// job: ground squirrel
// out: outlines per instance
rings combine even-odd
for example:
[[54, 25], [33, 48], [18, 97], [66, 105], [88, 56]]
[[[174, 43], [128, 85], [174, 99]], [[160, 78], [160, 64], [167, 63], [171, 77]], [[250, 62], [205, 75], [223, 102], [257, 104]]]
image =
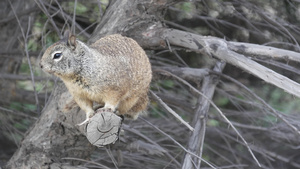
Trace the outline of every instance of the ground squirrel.
[[143, 49], [132, 39], [117, 34], [105, 36], [91, 45], [87, 45], [80, 41], [74, 36], [67, 33], [61, 41], [55, 43], [46, 50], [41, 60], [40, 65], [43, 70], [60, 77], [67, 87], [69, 91], [80, 108], [86, 112], [86, 120], [79, 125], [85, 124], [94, 113], [93, 106], [93, 102], [103, 105], [103, 109], [109, 109], [122, 115], [136, 119], [139, 113], [146, 109], [148, 102], [148, 98], [147, 94], [152, 76], [151, 66], [148, 58]]

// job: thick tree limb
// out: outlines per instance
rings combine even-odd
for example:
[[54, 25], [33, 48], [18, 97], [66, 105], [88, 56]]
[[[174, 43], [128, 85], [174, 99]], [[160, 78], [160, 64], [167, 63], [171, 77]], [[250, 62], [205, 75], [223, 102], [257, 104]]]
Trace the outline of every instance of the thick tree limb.
[[[44, 167], [47, 168], [51, 166], [59, 166], [63, 168], [62, 162], [67, 162], [61, 159], [63, 157], [89, 158], [89, 153], [94, 147], [89, 145], [90, 144], [82, 133], [83, 131], [83, 127], [79, 130], [73, 126], [79, 122], [78, 116], [84, 119], [84, 115], [78, 108], [71, 106], [65, 107], [72, 102], [72, 98], [63, 85], [58, 85], [52, 95], [52, 98], [45, 108], [39, 120], [35, 123], [33, 127], [22, 142], [20, 148], [15, 153], [6, 166], [8, 168], [40, 168]], [[68, 109], [68, 115], [63, 113]]]
[[[208, 99], [212, 99], [215, 89], [216, 86], [218, 82], [215, 78], [217, 78], [214, 76], [208, 76], [204, 78], [203, 85], [201, 90], [203, 94], [207, 96], [207, 98], [200, 96], [198, 100], [198, 107], [195, 113], [193, 125], [194, 125], [195, 131], [191, 134], [188, 145], [188, 150], [202, 157], [202, 153], [203, 149], [206, 127], [207, 116], [210, 105], [210, 103]], [[201, 159], [196, 158], [187, 153], [185, 156], [182, 166], [182, 169], [189, 168], [200, 168], [201, 160]], [[217, 64], [214, 70], [220, 72], [222, 71], [225, 65], [226, 64], [218, 63]]]
[[[228, 42], [222, 39], [194, 34], [172, 29], [165, 29], [161, 30], [159, 34], [165, 39], [168, 39], [169, 43], [172, 45], [180, 46], [197, 52], [204, 52], [226, 62], [236, 66], [262, 79], [263, 80], [276, 86], [295, 96], [300, 97], [300, 84], [270, 69], [263, 66], [241, 54], [234, 52], [227, 46], [232, 42]], [[291, 53], [293, 59], [298, 61], [300, 57], [299, 53], [289, 51], [281, 49], [271, 48], [266, 46], [264, 50], [272, 50], [272, 54], [278, 52], [279, 54], [275, 56], [284, 58]], [[259, 45], [260, 49], [265, 47]], [[287, 53], [284, 56], [284, 50]], [[249, 46], [253, 47], [256, 45], [251, 45]], [[256, 52], [257, 56], [260, 53]], [[237, 47], [237, 43], [232, 43], [235, 44]], [[263, 55], [267, 53], [261, 53]], [[245, 44], [244, 42], [240, 44]]]
[[229, 49], [238, 53], [250, 56], [261, 56], [268, 57], [274, 59], [281, 59], [290, 60], [298, 62], [300, 62], [300, 54], [297, 52], [286, 50], [268, 46], [264, 46], [256, 44], [247, 43], [235, 42], [228, 42], [227, 44]]
[[[109, 5], [100, 23], [96, 28], [94, 32], [89, 40], [89, 43], [95, 42], [95, 41], [104, 36], [109, 34], [120, 33], [127, 36], [137, 40], [140, 45], [144, 48], [148, 48], [152, 46], [157, 46], [161, 40], [161, 37], [152, 36], [152, 38], [143, 38], [142, 34], [148, 31], [153, 31], [159, 28], [163, 27], [161, 23], [158, 18], [161, 18], [163, 10], [168, 4], [178, 0], [172, 0], [162, 1], [158, 0], [148, 1], [143, 1], [121, 0], [123, 1], [115, 0], [111, 0]], [[148, 33], [147, 37], [150, 37]]]

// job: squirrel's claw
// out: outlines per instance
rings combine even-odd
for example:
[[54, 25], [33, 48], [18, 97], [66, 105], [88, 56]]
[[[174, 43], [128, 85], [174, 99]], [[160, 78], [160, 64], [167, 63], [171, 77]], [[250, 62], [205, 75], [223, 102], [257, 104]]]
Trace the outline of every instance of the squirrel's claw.
[[76, 125], [80, 126], [88, 122], [89, 122], [90, 118], [86, 118], [84, 121]]
[[86, 112], [86, 119], [82, 122], [76, 125], [80, 126], [90, 121], [90, 118], [94, 115], [94, 111], [88, 111], [90, 112]]

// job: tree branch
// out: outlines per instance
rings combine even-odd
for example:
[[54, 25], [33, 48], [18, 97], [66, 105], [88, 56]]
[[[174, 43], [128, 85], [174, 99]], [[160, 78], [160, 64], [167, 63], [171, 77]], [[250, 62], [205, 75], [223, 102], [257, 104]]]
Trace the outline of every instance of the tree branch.
[[[203, 85], [201, 90], [203, 93], [207, 98], [200, 96], [198, 100], [198, 107], [195, 113], [193, 125], [194, 125], [195, 131], [191, 134], [188, 145], [188, 149], [201, 157], [202, 157], [203, 148], [206, 129], [206, 124], [208, 111], [210, 106], [210, 104], [209, 100], [211, 100], [213, 96], [215, 89], [216, 86], [218, 82], [219, 81], [215, 80], [216, 77], [214, 76], [209, 76], [204, 78]], [[189, 168], [200, 168], [201, 163], [201, 159], [199, 159], [192, 157], [188, 152], [185, 156], [182, 167], [182, 169]], [[214, 70], [220, 72], [222, 71], [225, 65], [226, 64], [218, 62], [215, 67]]]
[[[159, 34], [164, 39], [168, 39], [171, 45], [179, 46], [197, 52], [204, 52], [219, 59], [236, 66], [256, 76], [265, 81], [278, 87], [295, 96], [300, 97], [300, 84], [282, 75], [277, 73], [270, 69], [265, 67], [250, 59], [245, 56], [235, 52], [231, 50], [228, 46], [231, 42], [228, 42], [222, 39], [194, 34], [172, 29], [164, 29], [157, 31], [157, 35]], [[291, 54], [293, 59], [299, 61], [300, 53], [290, 51], [276, 48], [265, 47], [265, 50], [269, 50], [273, 53], [280, 53], [275, 56], [283, 58], [287, 55]], [[259, 46], [259, 49], [263, 49], [263, 46]], [[250, 45], [251, 47], [255, 47], [257, 45]], [[266, 54], [266, 52], [263, 52], [262, 55]], [[235, 45], [239, 44], [236, 41]], [[259, 54], [257, 51], [255, 54]], [[245, 44], [244, 42], [240, 44]], [[257, 47], [256, 50], [259, 51]], [[284, 51], [286, 53], [284, 56]]]
[[[83, 134], [84, 128], [75, 128], [74, 124], [78, 123], [80, 119], [78, 117], [84, 118], [84, 113], [80, 112], [78, 108], [74, 107], [66, 107], [72, 100], [72, 98], [64, 85], [60, 84], [55, 87], [49, 102], [45, 108], [41, 116], [21, 143], [21, 147], [17, 150], [6, 166], [8, 168], [39, 168], [43, 166], [48, 166], [59, 165], [60, 167], [64, 166], [62, 158], [71, 156], [75, 158], [89, 158], [89, 152], [96, 147], [90, 145]], [[64, 114], [64, 113], [66, 109], [70, 113]]]
[[282, 49], [277, 48], [268, 46], [264, 46], [256, 44], [247, 43], [237, 42], [228, 42], [227, 44], [229, 49], [233, 51], [244, 55], [253, 56], [262, 56], [274, 59], [279, 59], [290, 60], [295, 61], [300, 63], [300, 53], [288, 50]]
[[157, 102], [159, 103], [170, 113], [183, 124], [191, 131], [194, 131], [194, 128], [192, 127], [185, 121], [173, 110], [158, 97], [154, 92], [150, 91], [150, 93]]

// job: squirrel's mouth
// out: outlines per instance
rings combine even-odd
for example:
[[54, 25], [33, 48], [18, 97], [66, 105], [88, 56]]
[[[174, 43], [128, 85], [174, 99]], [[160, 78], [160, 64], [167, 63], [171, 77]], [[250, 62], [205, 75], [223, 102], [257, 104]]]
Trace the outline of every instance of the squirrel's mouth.
[[50, 74], [54, 74], [55, 71], [51, 70], [52, 69], [48, 69], [46, 68], [41, 66], [42, 70], [45, 72], [49, 73]]
[[55, 71], [48, 67], [49, 66], [44, 66], [40, 61], [40, 66], [43, 71], [49, 73], [50, 74], [54, 74]]
[[54, 74], [54, 71], [50, 70], [46, 71], [51, 74]]

